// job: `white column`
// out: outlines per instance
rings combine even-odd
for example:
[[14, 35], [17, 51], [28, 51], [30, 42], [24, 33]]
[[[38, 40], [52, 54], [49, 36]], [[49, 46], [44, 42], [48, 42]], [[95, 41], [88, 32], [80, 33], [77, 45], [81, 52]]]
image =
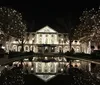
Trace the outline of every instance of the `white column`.
[[91, 41], [89, 41], [88, 46], [87, 53], [90, 54], [91, 52]]

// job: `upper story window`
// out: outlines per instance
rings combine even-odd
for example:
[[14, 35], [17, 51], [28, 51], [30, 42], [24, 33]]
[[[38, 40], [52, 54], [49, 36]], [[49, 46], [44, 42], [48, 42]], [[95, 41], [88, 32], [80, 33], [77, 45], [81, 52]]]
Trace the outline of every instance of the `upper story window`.
[[51, 36], [54, 37], [53, 33]]
[[40, 37], [42, 37], [42, 34], [40, 34]]
[[46, 36], [47, 37], [48, 37], [47, 33]]

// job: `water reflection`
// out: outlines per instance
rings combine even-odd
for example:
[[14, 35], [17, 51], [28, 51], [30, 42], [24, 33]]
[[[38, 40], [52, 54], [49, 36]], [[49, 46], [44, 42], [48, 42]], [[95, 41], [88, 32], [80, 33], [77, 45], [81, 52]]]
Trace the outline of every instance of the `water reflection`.
[[31, 60], [27, 58], [28, 59], [23, 59], [23, 61], [17, 61], [13, 62], [13, 65], [11, 66], [16, 66], [17, 64], [17, 67], [21, 66], [22, 64], [23, 72], [27, 74], [27, 73], [30, 74], [34, 74], [42, 79], [42, 80], [47, 81], [55, 76], [59, 73], [65, 73], [69, 70], [67, 69], [71, 67], [69, 66], [80, 68], [81, 66], [81, 64], [79, 60], [74, 60], [72, 61], [71, 59], [71, 62], [67, 59], [64, 57], [49, 57], [51, 58], [45, 57], [33, 57]]
[[[13, 62], [10, 66], [10, 64], [5, 66], [5, 68], [9, 69], [6, 72], [12, 71], [12, 74], [5, 74], [5, 71], [1, 73], [4, 74], [4, 78], [5, 78], [4, 81], [6, 80], [6, 76], [5, 75], [9, 75], [7, 77], [7, 80], [8, 78], [7, 83], [8, 81], [13, 83], [14, 82], [10, 81], [8, 77], [10, 76], [12, 79], [14, 78], [12, 77], [16, 77], [12, 75], [15, 71], [16, 76], [18, 76], [18, 81], [20, 81], [19, 77], [21, 77], [22, 79], [22, 84], [23, 82], [23, 78], [25, 78], [31, 80], [30, 75], [32, 74], [32, 76], [36, 76], [35, 78], [37, 77], [46, 82], [50, 80], [51, 82], [54, 78], [55, 82], [57, 78], [58, 79], [57, 82], [59, 82], [59, 78], [61, 81], [62, 77], [61, 76], [66, 77], [62, 80], [66, 79], [65, 81], [67, 80], [68, 82], [71, 81], [69, 85], [86, 85], [84, 84], [88, 85], [99, 85], [100, 79], [100, 65], [98, 64], [99, 65], [95, 64], [92, 64], [92, 63], [79, 60], [75, 60], [69, 59], [63, 58], [65, 57], [59, 58], [60, 57], [52, 58], [48, 59], [48, 57], [41, 58], [35, 57], [32, 59], [26, 59]], [[20, 70], [20, 75], [17, 75], [17, 70]], [[27, 76], [26, 75], [30, 76], [27, 78]], [[24, 76], [24, 77], [22, 76], [23, 74]], [[17, 79], [13, 80], [16, 81], [16, 80]], [[60, 78], [59, 76], [60, 74]], [[89, 84], [88, 83], [89, 81]]]
[[[23, 67], [24, 72], [25, 71], [28, 71], [28, 73], [41, 73], [39, 74], [46, 73], [56, 73], [54, 74], [64, 71], [68, 71], [66, 70], [70, 67], [70, 63], [73, 67], [78, 67], [79, 69], [81, 65], [79, 61], [75, 60], [77, 61], [72, 61], [71, 63], [65, 58], [64, 57], [60, 58], [58, 57], [49, 59], [46, 57], [44, 57], [44, 59], [36, 57], [34, 57], [31, 62], [29, 59], [24, 59], [22, 63]], [[17, 62], [13, 62], [13, 66], [16, 65], [18, 66], [22, 64], [21, 63], [20, 61], [15, 61]]]

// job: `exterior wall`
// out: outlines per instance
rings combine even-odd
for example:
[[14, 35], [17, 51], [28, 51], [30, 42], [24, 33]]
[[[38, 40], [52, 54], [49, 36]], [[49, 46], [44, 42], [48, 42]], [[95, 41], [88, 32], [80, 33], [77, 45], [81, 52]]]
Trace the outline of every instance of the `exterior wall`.
[[[56, 46], [54, 47], [55, 51], [53, 52], [64, 52], [64, 53], [68, 51], [69, 51], [69, 41], [67, 36], [65, 37], [64, 38], [63, 33], [61, 37], [58, 36], [59, 33], [54, 30], [51, 28], [47, 26], [41, 29], [36, 32], [34, 32], [35, 35], [33, 36], [33, 32], [30, 32], [28, 38], [28, 40], [25, 38], [27, 38], [26, 34], [25, 36], [24, 51], [30, 52], [28, 51], [38, 52], [39, 51], [38, 47], [39, 49], [38, 45], [45, 45]], [[21, 46], [19, 46], [19, 42], [14, 39], [10, 42], [10, 47], [9, 48], [7, 47], [6, 46], [7, 50], [5, 51], [10, 51], [8, 50], [15, 51], [20, 51], [21, 50]], [[75, 52], [82, 52], [82, 50], [83, 50], [80, 42], [79, 41], [75, 42], [77, 41], [73, 41], [72, 44], [72, 48], [73, 48]], [[53, 48], [52, 47], [50, 48], [49, 49], [49, 50]], [[44, 50], [44, 48], [41, 49]], [[84, 51], [85, 53], [85, 48]]]

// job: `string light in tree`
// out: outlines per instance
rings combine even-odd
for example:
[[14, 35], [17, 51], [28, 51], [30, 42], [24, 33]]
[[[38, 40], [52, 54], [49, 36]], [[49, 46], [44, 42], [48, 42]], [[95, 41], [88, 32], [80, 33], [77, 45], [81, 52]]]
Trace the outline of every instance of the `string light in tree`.
[[100, 8], [97, 10], [93, 8], [91, 10], [87, 10], [83, 11], [82, 16], [78, 19], [80, 19], [80, 24], [78, 25], [76, 30], [75, 31], [74, 35], [77, 39], [81, 39], [79, 38], [84, 39], [85, 39], [85, 41], [94, 39], [94, 41], [100, 41], [99, 36], [100, 38]]

